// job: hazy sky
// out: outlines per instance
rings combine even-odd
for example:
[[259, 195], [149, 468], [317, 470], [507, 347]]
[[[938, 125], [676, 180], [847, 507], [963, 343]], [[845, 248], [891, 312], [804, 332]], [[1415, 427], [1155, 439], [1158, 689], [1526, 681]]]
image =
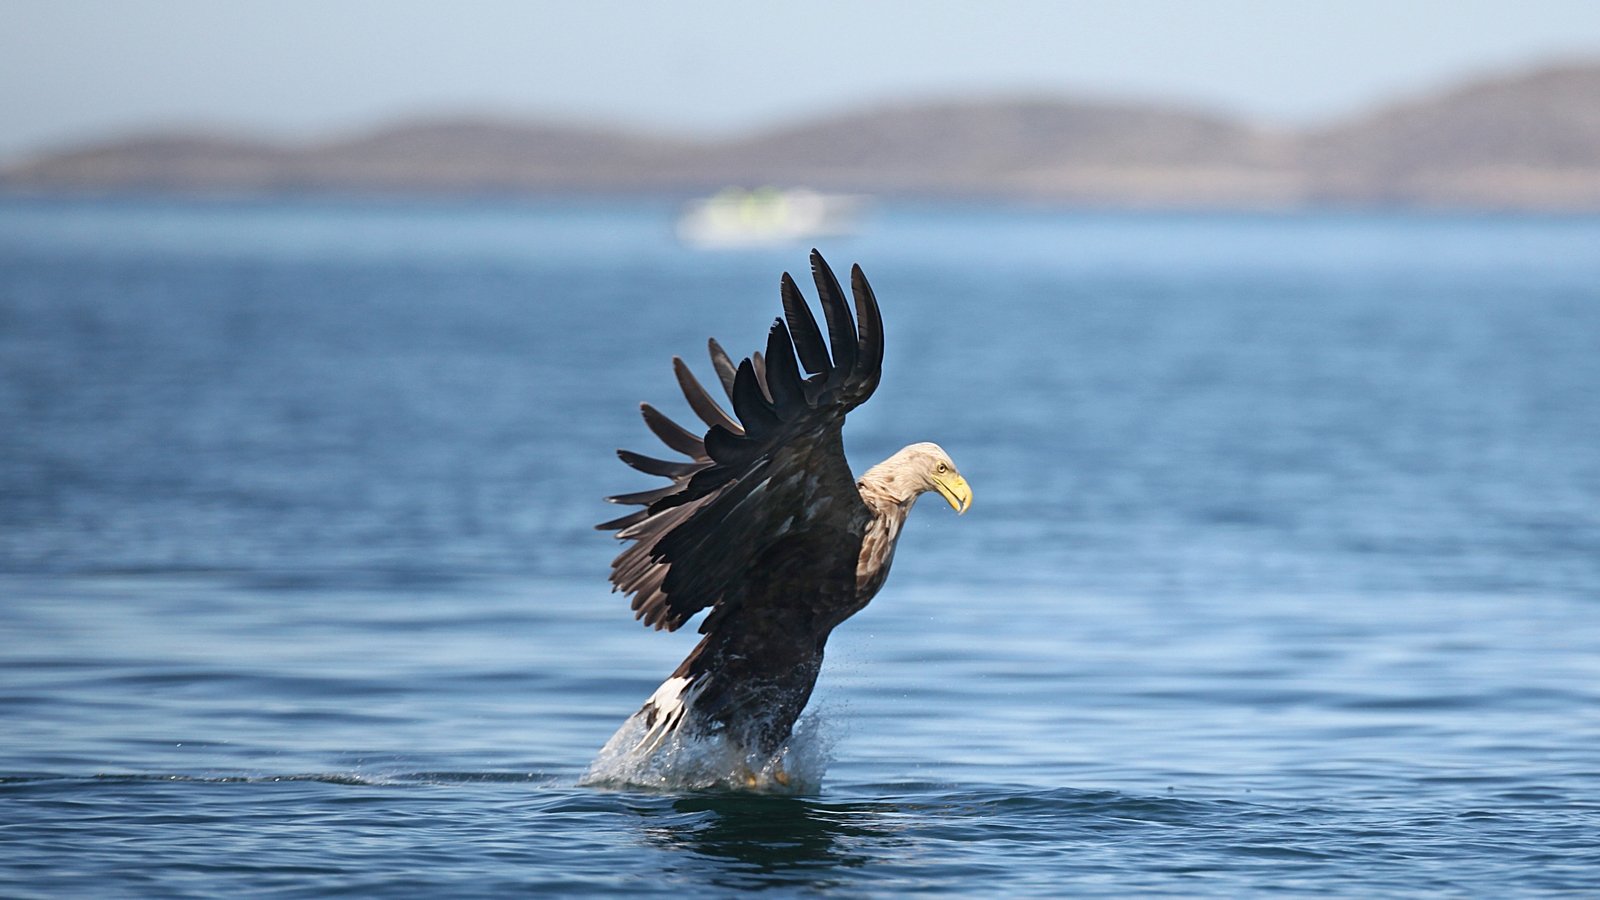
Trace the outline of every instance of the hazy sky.
[[1242, 0], [1118, 0], [1114, 2], [935, 2], [832, 0], [780, 4], [737, 0], [644, 3], [607, 0], [431, 2], [404, 0], [0, 0], [0, 157], [12, 157], [55, 144], [160, 125], [224, 127], [294, 137], [357, 130], [403, 114], [456, 110], [560, 117], [690, 131], [749, 129], [826, 110], [900, 97], [1030, 91], [1171, 99], [1288, 123], [1319, 121], [1474, 75], [1515, 69], [1553, 58], [1600, 60], [1600, 0], [1341, 0], [1337, 2]]

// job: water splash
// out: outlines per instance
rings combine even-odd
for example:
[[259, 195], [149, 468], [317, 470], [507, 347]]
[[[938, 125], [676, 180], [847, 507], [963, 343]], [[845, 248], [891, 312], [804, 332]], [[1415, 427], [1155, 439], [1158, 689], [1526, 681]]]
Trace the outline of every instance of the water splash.
[[751, 752], [720, 734], [697, 734], [677, 728], [663, 738], [653, 735], [642, 717], [637, 715], [625, 722], [603, 747], [578, 784], [593, 787], [628, 787], [670, 791], [697, 790], [731, 790], [794, 795], [818, 792], [831, 754], [833, 740], [820, 717], [808, 714], [798, 722], [791, 737], [770, 757]]

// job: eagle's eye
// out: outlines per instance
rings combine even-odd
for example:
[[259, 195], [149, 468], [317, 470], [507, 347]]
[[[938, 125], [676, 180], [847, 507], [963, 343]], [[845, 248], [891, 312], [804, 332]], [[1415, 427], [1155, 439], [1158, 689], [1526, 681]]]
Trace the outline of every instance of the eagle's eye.
[[937, 473], [943, 474], [948, 472], [948, 466], [942, 462], [937, 465]]

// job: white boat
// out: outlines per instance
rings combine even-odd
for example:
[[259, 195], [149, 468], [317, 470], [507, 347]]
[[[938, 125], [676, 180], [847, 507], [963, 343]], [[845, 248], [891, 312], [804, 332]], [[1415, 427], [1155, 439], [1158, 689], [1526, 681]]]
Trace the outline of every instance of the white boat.
[[804, 188], [781, 189], [763, 188], [752, 190], [727, 188], [710, 197], [693, 201], [686, 205], [677, 222], [677, 236], [686, 244], [706, 248], [777, 245], [852, 234], [857, 228], [866, 200], [860, 195], [828, 194]]

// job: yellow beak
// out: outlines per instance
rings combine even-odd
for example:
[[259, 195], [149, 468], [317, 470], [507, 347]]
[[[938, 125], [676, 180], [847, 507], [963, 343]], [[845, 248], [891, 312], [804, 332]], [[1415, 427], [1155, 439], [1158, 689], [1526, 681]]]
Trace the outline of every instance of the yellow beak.
[[958, 514], [964, 514], [971, 505], [973, 496], [970, 486], [960, 474], [952, 472], [944, 475], [935, 475], [933, 479], [935, 487], [941, 495]]

